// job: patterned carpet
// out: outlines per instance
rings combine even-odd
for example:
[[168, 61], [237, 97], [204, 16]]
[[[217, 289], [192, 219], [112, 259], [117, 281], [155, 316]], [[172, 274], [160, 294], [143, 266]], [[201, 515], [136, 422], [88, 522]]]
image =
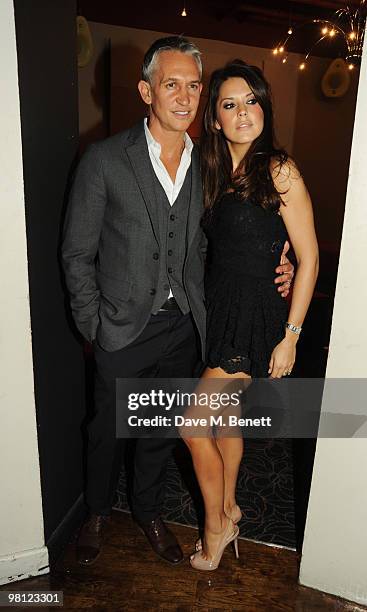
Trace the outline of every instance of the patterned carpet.
[[[239, 474], [237, 494], [237, 500], [245, 516], [240, 523], [240, 533], [242, 537], [261, 542], [295, 548], [295, 538], [291, 440], [284, 439], [260, 440], [253, 439], [245, 441], [245, 451]], [[193, 526], [201, 525], [203, 517], [201, 498], [192, 468], [190, 455], [180, 441], [168, 466], [166, 502], [163, 515], [166, 520], [176, 523]], [[124, 469], [120, 476], [114, 507], [119, 510], [129, 511], [126, 474]]]

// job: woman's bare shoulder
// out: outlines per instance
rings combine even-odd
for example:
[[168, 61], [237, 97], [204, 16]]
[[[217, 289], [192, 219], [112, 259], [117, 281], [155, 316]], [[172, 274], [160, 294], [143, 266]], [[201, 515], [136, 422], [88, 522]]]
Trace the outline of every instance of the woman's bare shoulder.
[[289, 189], [294, 181], [299, 181], [303, 182], [302, 174], [297, 166], [295, 161], [289, 156], [284, 162], [281, 158], [275, 156], [271, 158], [270, 165], [270, 170], [274, 183], [277, 188], [281, 186], [282, 189]]

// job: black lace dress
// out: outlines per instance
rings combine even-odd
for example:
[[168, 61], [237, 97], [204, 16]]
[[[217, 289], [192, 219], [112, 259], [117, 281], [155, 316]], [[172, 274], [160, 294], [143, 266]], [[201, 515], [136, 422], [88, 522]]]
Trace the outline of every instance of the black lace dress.
[[204, 217], [203, 226], [208, 238], [208, 262], [205, 286], [207, 314], [207, 365], [213, 368], [218, 366], [228, 373], [245, 372], [254, 377], [268, 377], [269, 360], [273, 349], [284, 337], [288, 310], [286, 301], [277, 290], [278, 285], [274, 285], [275, 269], [279, 263], [284, 242], [287, 238], [287, 233], [281, 216], [275, 212], [268, 211], [250, 200], [240, 200], [234, 192], [229, 192], [216, 202], [211, 212]]

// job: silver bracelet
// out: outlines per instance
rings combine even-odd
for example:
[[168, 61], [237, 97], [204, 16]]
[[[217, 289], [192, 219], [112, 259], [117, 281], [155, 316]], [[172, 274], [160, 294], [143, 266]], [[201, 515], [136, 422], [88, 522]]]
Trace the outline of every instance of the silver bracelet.
[[302, 329], [302, 327], [293, 325], [292, 323], [288, 322], [287, 322], [285, 326], [286, 326], [287, 330], [288, 329], [294, 333], [298, 335], [301, 333]]

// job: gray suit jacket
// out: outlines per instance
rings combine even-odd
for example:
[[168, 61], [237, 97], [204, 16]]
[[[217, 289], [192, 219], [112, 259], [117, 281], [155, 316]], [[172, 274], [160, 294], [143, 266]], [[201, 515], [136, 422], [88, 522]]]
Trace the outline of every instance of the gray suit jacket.
[[[117, 350], [129, 344], [141, 333], [150, 318], [158, 277], [158, 267], [152, 253], [159, 251], [157, 224], [154, 208], [156, 204], [151, 177], [152, 170], [142, 122], [132, 128], [91, 146], [81, 159], [74, 180], [65, 224], [62, 251], [62, 255], [67, 286], [70, 293], [72, 311], [78, 329], [87, 340], [92, 341], [97, 337], [98, 343], [107, 351]], [[183, 281], [189, 303], [201, 340], [204, 356], [205, 327], [204, 289], [203, 285], [205, 240], [199, 224], [203, 211], [201, 182], [197, 150], [195, 146], [192, 153], [192, 185], [188, 217], [186, 242], [187, 247]]]

